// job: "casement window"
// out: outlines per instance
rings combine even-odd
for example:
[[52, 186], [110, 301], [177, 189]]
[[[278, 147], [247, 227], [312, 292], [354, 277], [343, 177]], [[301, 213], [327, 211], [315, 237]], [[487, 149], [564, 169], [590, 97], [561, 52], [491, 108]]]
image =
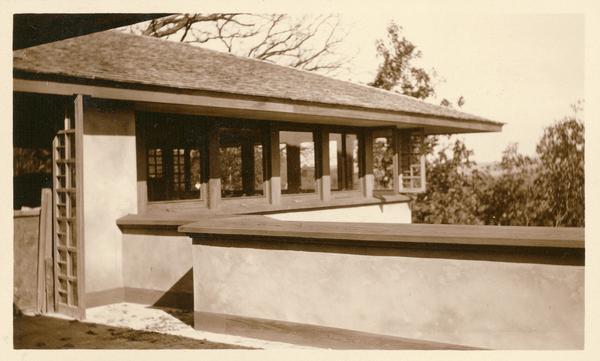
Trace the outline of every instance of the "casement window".
[[280, 139], [280, 154], [281, 192], [287, 194], [315, 192], [315, 145], [312, 132], [304, 131], [280, 131], [279, 135]]
[[208, 168], [209, 154], [207, 137], [210, 126], [219, 130], [213, 134], [218, 138], [218, 148], [214, 148], [218, 155], [218, 167], [221, 183], [221, 197], [226, 198], [263, 195], [263, 180], [262, 129], [257, 122], [246, 120], [242, 121], [193, 116], [168, 115], [153, 113], [144, 113], [137, 115], [144, 134], [146, 153], [146, 173], [148, 193], [148, 202], [201, 199], [202, 184], [208, 182]]
[[374, 190], [394, 191], [402, 193], [416, 193], [425, 191], [425, 160], [423, 147], [425, 137], [422, 129], [378, 129], [373, 132], [373, 158]]
[[204, 152], [205, 142], [206, 124], [184, 117], [159, 114], [141, 114], [139, 118], [145, 135], [146, 163], [146, 173], [149, 202], [173, 200], [200, 199], [201, 195], [202, 173], [204, 160], [202, 156]]
[[356, 134], [350, 133], [329, 133], [329, 156], [331, 184], [331, 190], [335, 191], [342, 190], [359, 190], [359, 184], [358, 139]]
[[201, 166], [200, 149], [187, 147], [176, 147], [164, 145], [162, 148], [151, 148], [147, 150], [147, 173], [148, 195], [149, 201], [156, 201], [186, 199], [199, 199], [201, 186]]
[[424, 192], [426, 188], [425, 173], [425, 157], [423, 148], [425, 137], [423, 130], [399, 131], [400, 154], [399, 169], [399, 192], [410, 193]]

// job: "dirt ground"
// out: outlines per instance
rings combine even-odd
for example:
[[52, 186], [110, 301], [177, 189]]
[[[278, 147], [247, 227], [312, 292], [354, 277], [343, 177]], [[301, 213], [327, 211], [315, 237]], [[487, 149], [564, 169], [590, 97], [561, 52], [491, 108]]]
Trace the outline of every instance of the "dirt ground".
[[204, 340], [199, 340], [178, 336], [129, 329], [40, 316], [22, 316], [14, 316], [13, 337], [14, 349], [152, 349], [238, 349], [244, 347], [220, 343], [215, 343]]

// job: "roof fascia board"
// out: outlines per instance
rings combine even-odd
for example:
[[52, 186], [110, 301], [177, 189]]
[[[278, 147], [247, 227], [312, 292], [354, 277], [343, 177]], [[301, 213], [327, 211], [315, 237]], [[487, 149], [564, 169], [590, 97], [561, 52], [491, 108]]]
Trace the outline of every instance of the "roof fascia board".
[[[217, 114], [229, 115], [242, 114], [238, 112], [255, 113], [255, 117], [259, 117], [271, 120], [283, 120], [298, 121], [299, 116], [304, 117], [305, 122], [319, 118], [326, 122], [330, 120], [332, 124], [337, 120], [349, 120], [369, 122], [378, 125], [388, 124], [403, 127], [423, 127], [443, 130], [439, 133], [498, 132], [503, 128], [501, 124], [438, 118], [415, 115], [408, 115], [382, 111], [373, 111], [280, 102], [235, 98], [207, 95], [174, 93], [158, 91], [108, 87], [104, 86], [77, 84], [50, 81], [13, 78], [13, 90], [19, 92], [66, 95], [82, 94], [97, 98], [136, 102], [197, 107]], [[367, 126], [372, 124], [363, 124]]]

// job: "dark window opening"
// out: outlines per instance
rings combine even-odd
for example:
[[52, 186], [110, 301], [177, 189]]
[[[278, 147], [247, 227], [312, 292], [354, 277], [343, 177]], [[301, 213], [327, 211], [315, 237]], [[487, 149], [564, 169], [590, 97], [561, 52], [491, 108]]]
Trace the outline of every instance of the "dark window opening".
[[263, 193], [263, 164], [261, 132], [260, 129], [230, 128], [222, 128], [220, 131], [220, 146], [219, 150], [220, 162], [221, 184], [221, 194], [223, 198], [262, 195]]
[[146, 150], [148, 201], [155, 201], [200, 199], [202, 178], [202, 152], [205, 143], [206, 127], [204, 123], [190, 117], [148, 113], [138, 115], [139, 122], [144, 130], [146, 142]]
[[355, 190], [359, 189], [358, 139], [356, 134], [342, 133], [329, 133], [329, 151], [331, 186], [331, 190]]
[[303, 193], [315, 191], [315, 150], [313, 136], [313, 132], [284, 131], [280, 131], [281, 191], [285, 194]]

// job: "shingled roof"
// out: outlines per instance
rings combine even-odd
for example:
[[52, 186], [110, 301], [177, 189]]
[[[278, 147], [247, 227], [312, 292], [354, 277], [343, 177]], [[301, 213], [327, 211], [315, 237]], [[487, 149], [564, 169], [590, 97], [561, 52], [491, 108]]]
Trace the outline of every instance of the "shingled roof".
[[190, 45], [144, 36], [139, 36], [111, 30], [19, 50], [13, 52], [14, 69], [23, 72], [47, 75], [72, 77], [90, 80], [102, 80], [133, 84], [141, 84], [179, 89], [208, 91], [257, 97], [265, 97], [291, 101], [302, 101], [328, 105], [339, 105], [406, 113], [418, 114], [437, 117], [498, 124], [484, 118], [422, 101], [392, 92], [346, 81], [337, 80], [314, 73]]

